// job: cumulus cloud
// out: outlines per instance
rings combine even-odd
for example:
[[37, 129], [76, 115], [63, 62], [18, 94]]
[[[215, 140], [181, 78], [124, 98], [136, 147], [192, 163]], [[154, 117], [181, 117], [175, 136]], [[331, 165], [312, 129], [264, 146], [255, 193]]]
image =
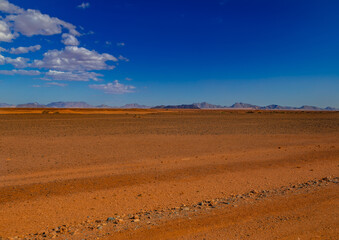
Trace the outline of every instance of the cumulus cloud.
[[118, 82], [120, 81], [116, 80], [112, 83], [102, 84], [97, 84], [89, 85], [90, 88], [95, 89], [101, 90], [108, 94], [117, 94], [132, 93], [135, 91], [135, 87], [131, 85], [125, 85]]
[[14, 69], [12, 70], [0, 70], [0, 74], [5, 75], [25, 75], [34, 76], [42, 74], [39, 71], [35, 70], [24, 70], [18, 69], [20, 70]]
[[80, 44], [76, 37], [70, 34], [65, 33], [63, 34], [62, 35], [62, 43], [66, 44], [64, 45], [78, 46]]
[[17, 68], [24, 68], [28, 66], [28, 63], [29, 59], [27, 58], [19, 57], [15, 58], [5, 57], [4, 56], [0, 54], [0, 65], [9, 64], [10, 64]]
[[[5, 63], [11, 64], [16, 68], [26, 68], [28, 65], [28, 63], [29, 59], [27, 58], [19, 57], [12, 59], [14, 58], [5, 57]], [[1, 63], [1, 59], [0, 61]]]
[[12, 13], [18, 14], [23, 12], [25, 11], [21, 8], [15, 5], [10, 3], [6, 0], [0, 0], [0, 11], [7, 13], [14, 14]]
[[8, 15], [5, 19], [5, 21], [11, 23], [13, 26], [14, 31], [26, 36], [41, 35], [49, 35], [60, 34], [63, 28], [68, 29], [71, 34], [76, 35], [80, 35], [76, 30], [75, 26], [71, 24], [54, 17], [50, 17], [48, 14], [43, 14], [38, 10], [29, 9], [19, 14], [15, 15]]
[[103, 75], [98, 73], [92, 72], [66, 72], [53, 70], [49, 70], [45, 75], [44, 81], [45, 80], [53, 80], [72, 81], [88, 81], [92, 80], [97, 81], [101, 80], [98, 77], [104, 76]]
[[24, 54], [29, 52], [33, 52], [37, 51], [41, 49], [41, 46], [40, 45], [37, 45], [33, 46], [25, 47], [11, 48], [9, 52], [12, 54]]
[[132, 81], [134, 79], [127, 77], [124, 79], [127, 81]]
[[77, 8], [79, 8], [84, 9], [89, 8], [90, 4], [91, 3], [85, 2], [87, 3], [84, 2], [77, 6]]
[[2, 20], [0, 20], [0, 41], [5, 42], [11, 42], [15, 37], [14, 33], [13, 35], [7, 23], [8, 22], [6, 22]]
[[125, 46], [125, 43], [124, 42], [121, 42], [117, 43], [117, 46]]
[[66, 46], [62, 51], [55, 50], [51, 50], [45, 53], [43, 60], [35, 60], [32, 66], [34, 67], [65, 71], [82, 71], [101, 70], [112, 69], [115, 67], [105, 63], [108, 61], [113, 61], [115, 62], [119, 60], [111, 55], [106, 53], [100, 54], [94, 50], [92, 51], [82, 47], [72, 46]]
[[[114, 63], [120, 61], [130, 61], [121, 55], [117, 58], [110, 54], [106, 53], [98, 53], [97, 51], [79, 47], [80, 43], [78, 39], [81, 35], [73, 24], [64, 21], [56, 17], [41, 13], [39, 10], [29, 9], [24, 9], [12, 4], [7, 0], [0, 0], [0, 42], [10, 42], [21, 35], [29, 37], [40, 35], [46, 36], [60, 34], [62, 43], [66, 45], [64, 49], [55, 49], [46, 51], [42, 57], [33, 61], [27, 58], [20, 57], [14, 58], [8, 57], [6, 54], [23, 54], [37, 51], [41, 49], [41, 45], [13, 47], [7, 49], [0, 47], [0, 64], [0, 65], [9, 64], [13, 65], [16, 69], [10, 70], [0, 70], [0, 74], [9, 75], [42, 75], [40, 79], [50, 81], [43, 85], [36, 85], [45, 87], [49, 85], [62, 86], [58, 81], [99, 81], [103, 75], [93, 71], [107, 70], [111, 70], [115, 68]], [[106, 84], [90, 85], [91, 88], [104, 90], [105, 93], [118, 94], [133, 92], [136, 87], [122, 84], [115, 80], [114, 82]], [[90, 6], [89, 2], [84, 2], [77, 7], [84, 9]], [[123, 46], [126, 44], [122, 42], [116, 45]], [[106, 42], [107, 45], [111, 45], [111, 42]], [[19, 68], [27, 68], [25, 71]], [[34, 69], [45, 69], [39, 71]], [[5, 56], [1, 55], [4, 51]], [[93, 34], [92, 31], [87, 34]]]

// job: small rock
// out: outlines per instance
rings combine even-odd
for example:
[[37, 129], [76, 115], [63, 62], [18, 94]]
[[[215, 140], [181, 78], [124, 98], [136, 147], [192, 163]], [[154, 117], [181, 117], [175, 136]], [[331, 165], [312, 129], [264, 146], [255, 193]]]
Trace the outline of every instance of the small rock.
[[139, 222], [141, 220], [139, 219], [133, 219], [132, 222]]
[[106, 221], [109, 222], [110, 222], [117, 220], [113, 217], [108, 217]]
[[125, 220], [121, 219], [117, 219], [115, 222], [116, 224], [121, 223]]
[[183, 210], [185, 211], [189, 211], [191, 209], [188, 207], [184, 207]]

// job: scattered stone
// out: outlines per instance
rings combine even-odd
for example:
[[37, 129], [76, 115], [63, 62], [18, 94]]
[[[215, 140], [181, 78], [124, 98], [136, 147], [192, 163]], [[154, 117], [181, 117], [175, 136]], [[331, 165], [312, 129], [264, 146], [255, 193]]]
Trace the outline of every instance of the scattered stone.
[[106, 221], [108, 222], [112, 222], [116, 220], [114, 217], [108, 217]]

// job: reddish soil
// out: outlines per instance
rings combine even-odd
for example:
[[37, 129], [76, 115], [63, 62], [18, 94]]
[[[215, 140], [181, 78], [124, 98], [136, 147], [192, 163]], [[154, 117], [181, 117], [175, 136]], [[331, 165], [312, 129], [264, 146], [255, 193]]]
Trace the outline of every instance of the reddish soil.
[[[317, 239], [339, 239], [339, 193], [338, 189], [339, 163], [339, 112], [304, 112], [236, 111], [122, 110], [87, 110], [52, 110], [60, 114], [41, 114], [43, 110], [25, 110], [7, 109], [0, 112], [0, 147], [0, 238], [19, 238], [94, 239], [98, 238], [111, 239]], [[216, 200], [216, 206], [199, 207], [198, 203]], [[238, 200], [223, 205], [220, 199], [228, 199], [234, 197]], [[316, 181], [314, 185], [304, 185], [311, 180]], [[114, 221], [105, 222], [108, 217], [113, 217]], [[288, 186], [291, 190], [280, 192]], [[185, 206], [189, 206], [186, 214]]]

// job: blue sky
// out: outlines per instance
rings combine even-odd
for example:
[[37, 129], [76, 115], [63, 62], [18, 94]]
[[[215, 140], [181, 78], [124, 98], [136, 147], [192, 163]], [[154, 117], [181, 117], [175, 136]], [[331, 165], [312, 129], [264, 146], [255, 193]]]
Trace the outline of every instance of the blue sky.
[[261, 105], [275, 104], [296, 106], [309, 105], [339, 107], [339, 2], [335, 0], [276, 0], [225, 0], [195, 1], [159, 0], [155, 1], [119, 0], [90, 0], [86, 1], [70, 0], [0, 0], [0, 101], [14, 104], [28, 102], [48, 103], [54, 101], [85, 101], [91, 104], [105, 104], [116, 106], [135, 102], [148, 105], [189, 103], [205, 101], [228, 106], [238, 101]]

